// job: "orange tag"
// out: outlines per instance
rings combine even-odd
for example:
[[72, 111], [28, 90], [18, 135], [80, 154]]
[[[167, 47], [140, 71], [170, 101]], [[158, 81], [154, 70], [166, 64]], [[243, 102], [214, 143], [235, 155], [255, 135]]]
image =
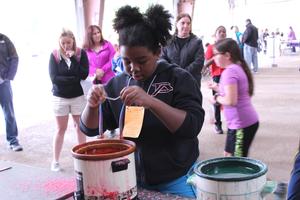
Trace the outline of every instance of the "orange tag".
[[142, 128], [144, 116], [144, 111], [145, 111], [144, 107], [136, 106], [126, 106], [125, 115], [124, 125], [123, 132], [123, 137], [125, 137], [138, 138], [141, 130]]

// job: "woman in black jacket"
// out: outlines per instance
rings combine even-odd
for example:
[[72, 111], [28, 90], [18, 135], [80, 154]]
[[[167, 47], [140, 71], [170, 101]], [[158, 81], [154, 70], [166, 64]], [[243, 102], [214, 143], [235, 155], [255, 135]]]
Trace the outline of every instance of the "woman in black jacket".
[[52, 84], [53, 102], [53, 109], [56, 121], [56, 132], [53, 139], [53, 159], [51, 165], [51, 171], [60, 171], [59, 159], [62, 148], [64, 137], [68, 124], [69, 115], [72, 115], [73, 120], [77, 135], [78, 143], [84, 143], [86, 140], [85, 135], [79, 130], [79, 120], [81, 113], [85, 106], [86, 102], [80, 81], [87, 78], [89, 70], [89, 64], [86, 52], [81, 49], [76, 47], [76, 43], [74, 35], [70, 30], [65, 30], [64, 28], [59, 38], [59, 48], [55, 50], [51, 53], [49, 64], [49, 73]]
[[184, 13], [177, 16], [176, 22], [176, 29], [174, 35], [167, 46], [163, 48], [161, 58], [165, 59], [168, 62], [172, 64], [176, 64], [191, 73], [199, 85], [200, 88], [201, 84], [201, 71], [204, 64], [204, 51], [203, 47], [202, 40], [197, 37], [197, 36], [193, 34], [191, 30], [192, 20], [189, 14]]

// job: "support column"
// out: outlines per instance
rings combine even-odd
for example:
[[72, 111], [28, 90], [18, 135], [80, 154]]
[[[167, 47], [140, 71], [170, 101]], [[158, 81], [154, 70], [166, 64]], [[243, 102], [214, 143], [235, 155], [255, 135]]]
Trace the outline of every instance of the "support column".
[[77, 44], [81, 44], [83, 42], [84, 32], [85, 34], [84, 29], [85, 25], [84, 24], [84, 13], [83, 4], [83, 0], [75, 0], [75, 6], [77, 27]]
[[84, 28], [86, 28], [90, 25], [99, 25], [99, 21], [100, 5], [100, 0], [83, 0], [84, 18]]
[[105, 0], [75, 0], [75, 6], [77, 18], [77, 26], [79, 38], [80, 41], [83, 41], [84, 34], [86, 29], [89, 25], [98, 25], [102, 30], [102, 28], [104, 9]]
[[99, 11], [98, 9], [99, 13], [98, 24], [101, 29], [102, 29], [103, 22], [104, 12], [105, 0], [100, 0], [99, 7]]
[[177, 2], [177, 15], [181, 13], [187, 13], [193, 18], [194, 7], [195, 5], [195, 0], [178, 0], [174, 2]]

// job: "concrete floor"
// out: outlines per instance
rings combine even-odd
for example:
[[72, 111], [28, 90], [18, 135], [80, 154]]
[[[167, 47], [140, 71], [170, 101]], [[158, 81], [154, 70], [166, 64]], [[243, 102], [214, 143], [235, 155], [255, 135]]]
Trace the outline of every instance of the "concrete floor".
[[[287, 182], [291, 171], [293, 160], [299, 141], [300, 125], [299, 127], [300, 106], [298, 106], [300, 98], [300, 55], [289, 55], [277, 58], [276, 63], [279, 67], [271, 67], [273, 60], [266, 58], [260, 60], [260, 70], [258, 74], [255, 74], [255, 95], [253, 98], [253, 102], [260, 116], [260, 127], [250, 152], [250, 157], [261, 160], [268, 165], [269, 170], [267, 174], [268, 179]], [[19, 139], [24, 148], [24, 152], [13, 152], [7, 149], [6, 147], [2, 116], [0, 116], [0, 160], [7, 160], [34, 166], [45, 168], [49, 168], [52, 156], [52, 138], [55, 128], [55, 123], [51, 108], [51, 86], [48, 74], [48, 55], [39, 59], [35, 58], [20, 63], [20, 67], [14, 85], [14, 95], [15, 107], [19, 129]], [[226, 135], [218, 135], [213, 132], [213, 127], [209, 122], [209, 107], [208, 99], [211, 94], [203, 82], [202, 90], [204, 98], [204, 107], [207, 113], [205, 123], [199, 136], [200, 144], [200, 160], [223, 156], [223, 151], [224, 143]], [[61, 158], [61, 165], [64, 169], [63, 173], [73, 174], [73, 160], [71, 154], [71, 149], [76, 143], [75, 133], [71, 122], [68, 131], [65, 137], [65, 142]]]

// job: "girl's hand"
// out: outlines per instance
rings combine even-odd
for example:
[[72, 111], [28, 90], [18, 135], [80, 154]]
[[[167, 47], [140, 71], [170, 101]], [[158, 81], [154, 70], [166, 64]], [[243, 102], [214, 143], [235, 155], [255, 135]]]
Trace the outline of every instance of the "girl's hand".
[[65, 53], [68, 58], [70, 58], [76, 53], [72, 50], [67, 50]]
[[104, 71], [101, 69], [97, 68], [95, 74], [97, 80], [101, 80], [101, 79], [104, 75]]
[[103, 103], [105, 101], [106, 93], [104, 89], [103, 85], [99, 84], [97, 85], [93, 85], [90, 89], [87, 96], [87, 102], [88, 106], [92, 107], [93, 108], [98, 107], [100, 103]]
[[215, 96], [213, 96], [209, 98], [210, 103], [214, 105], [215, 104], [217, 103], [216, 100]]

